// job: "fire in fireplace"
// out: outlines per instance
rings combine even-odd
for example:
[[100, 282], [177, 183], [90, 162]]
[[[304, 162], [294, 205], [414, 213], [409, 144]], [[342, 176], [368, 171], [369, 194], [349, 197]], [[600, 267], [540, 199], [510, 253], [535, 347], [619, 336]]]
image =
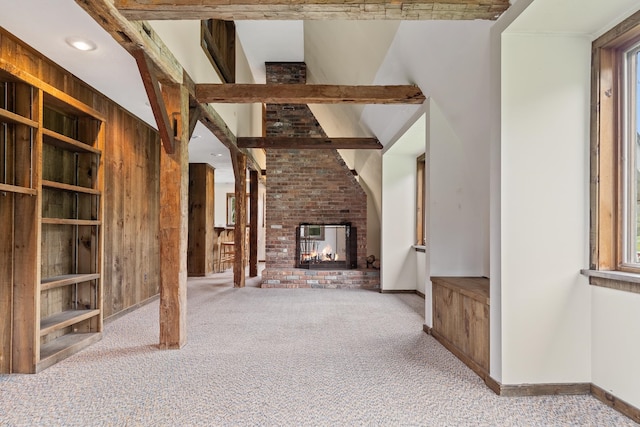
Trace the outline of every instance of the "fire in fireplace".
[[302, 223], [296, 230], [296, 252], [297, 268], [318, 269], [345, 269], [356, 268], [357, 262], [356, 228], [347, 223], [339, 224], [312, 224]]

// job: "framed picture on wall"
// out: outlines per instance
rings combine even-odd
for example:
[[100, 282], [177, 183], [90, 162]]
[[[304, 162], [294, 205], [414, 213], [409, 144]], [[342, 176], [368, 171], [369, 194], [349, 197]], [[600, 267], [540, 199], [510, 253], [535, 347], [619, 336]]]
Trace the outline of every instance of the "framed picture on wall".
[[[235, 206], [235, 193], [227, 193], [227, 197], [226, 210], [227, 212], [226, 216], [227, 226], [234, 226], [236, 217]], [[250, 223], [250, 197], [248, 193], [246, 196], [246, 208], [247, 216], [246, 214], [247, 221], [247, 225], [251, 224]]]

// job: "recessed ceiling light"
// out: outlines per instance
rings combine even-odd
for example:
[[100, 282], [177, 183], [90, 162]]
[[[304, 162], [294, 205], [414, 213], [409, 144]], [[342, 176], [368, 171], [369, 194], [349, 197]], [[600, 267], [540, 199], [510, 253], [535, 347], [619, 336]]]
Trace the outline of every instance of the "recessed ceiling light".
[[196, 139], [201, 138], [201, 135], [195, 134], [193, 135], [192, 135], [191, 139]]
[[72, 47], [79, 50], [84, 51], [91, 51], [97, 49], [97, 45], [93, 41], [79, 37], [73, 36], [65, 39], [66, 43]]
[[217, 153], [218, 154], [214, 153], [212, 153], [209, 155], [216, 157], [221, 157], [222, 155], [223, 154]]

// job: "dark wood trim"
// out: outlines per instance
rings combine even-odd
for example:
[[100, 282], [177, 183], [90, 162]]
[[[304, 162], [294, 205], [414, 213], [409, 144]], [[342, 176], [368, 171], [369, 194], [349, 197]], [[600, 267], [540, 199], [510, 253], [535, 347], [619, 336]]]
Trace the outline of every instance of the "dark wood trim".
[[426, 98], [418, 86], [412, 85], [366, 86], [332, 85], [283, 84], [196, 84], [196, 99], [201, 103], [259, 103], [282, 104], [416, 104], [422, 104]]
[[132, 54], [136, 61], [147, 96], [156, 122], [163, 146], [168, 154], [173, 154], [175, 150], [175, 135], [171, 125], [159, 83], [154, 70], [155, 67], [143, 49], [133, 50]]
[[558, 384], [528, 384], [508, 385], [500, 384], [500, 396], [511, 397], [540, 396], [551, 395], [579, 395], [590, 394], [591, 383], [560, 383]]
[[490, 376], [488, 375], [484, 380], [484, 381], [488, 388], [492, 390], [493, 392], [499, 396], [500, 396], [501, 390], [501, 384]]
[[415, 294], [425, 299], [425, 295], [417, 290], [387, 290], [381, 289], [380, 292], [382, 294]]
[[292, 0], [285, 2], [277, 0], [266, 0], [246, 2], [231, 2], [219, 0], [182, 1], [170, 0], [116, 0], [115, 5], [123, 16], [131, 20], [179, 20], [183, 19], [198, 20], [211, 18], [229, 20], [263, 20], [268, 19], [291, 20], [334, 20], [338, 19], [361, 20], [438, 20], [496, 20], [509, 6], [508, 0], [458, 0], [418, 1], [407, 3], [402, 7], [391, 0], [333, 0], [329, 2], [314, 0]]
[[336, 138], [308, 137], [237, 137], [237, 144], [239, 148], [287, 149], [382, 149], [383, 147], [377, 138], [362, 137]]
[[609, 406], [638, 423], [640, 423], [640, 409], [616, 397], [605, 390], [594, 384], [591, 384], [590, 391], [592, 395], [605, 404]]
[[569, 383], [505, 385], [496, 380], [460, 352], [450, 343], [427, 325], [423, 323], [423, 328], [424, 332], [432, 336], [453, 354], [477, 374], [478, 374], [488, 388], [501, 397], [524, 397], [554, 395], [583, 395], [590, 394], [609, 406], [638, 423], [640, 423], [640, 409], [616, 397], [603, 389], [592, 383]]
[[640, 294], [640, 283], [629, 282], [621, 280], [610, 279], [598, 277], [590, 277], [589, 280], [590, 285], [594, 286], [601, 287], [627, 292]]

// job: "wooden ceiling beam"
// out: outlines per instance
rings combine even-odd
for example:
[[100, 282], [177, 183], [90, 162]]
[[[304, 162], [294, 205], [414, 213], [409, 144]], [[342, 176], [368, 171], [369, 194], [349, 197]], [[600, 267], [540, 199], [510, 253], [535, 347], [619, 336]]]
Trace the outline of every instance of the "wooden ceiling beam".
[[[155, 68], [155, 75], [159, 81], [184, 85], [194, 103], [199, 104], [195, 100], [196, 85], [169, 49], [162, 41], [149, 24], [143, 21], [137, 22], [130, 21], [115, 8], [113, 0], [74, 0], [81, 7], [123, 47], [133, 56], [142, 49], [146, 54], [148, 62]], [[226, 146], [231, 150], [238, 150], [235, 136], [217, 112], [211, 106], [198, 104], [197, 107], [200, 121]], [[247, 153], [253, 165], [257, 163], [251, 154]], [[195, 121], [189, 121], [190, 129], [195, 126]], [[258, 165], [255, 170], [261, 170]]]
[[303, 137], [238, 137], [237, 142], [240, 148], [284, 149], [382, 149], [383, 147], [377, 138], [360, 137], [344, 138]]
[[115, 0], [115, 7], [127, 18], [133, 20], [199, 20], [212, 19], [235, 20], [335, 20], [444, 20], [496, 20], [509, 6], [509, 0], [405, 0], [401, 1], [389, 0]]
[[196, 99], [201, 103], [260, 103], [285, 104], [422, 104], [426, 98], [418, 86], [410, 85], [382, 86], [309, 85], [304, 84], [197, 84], [196, 89]]

